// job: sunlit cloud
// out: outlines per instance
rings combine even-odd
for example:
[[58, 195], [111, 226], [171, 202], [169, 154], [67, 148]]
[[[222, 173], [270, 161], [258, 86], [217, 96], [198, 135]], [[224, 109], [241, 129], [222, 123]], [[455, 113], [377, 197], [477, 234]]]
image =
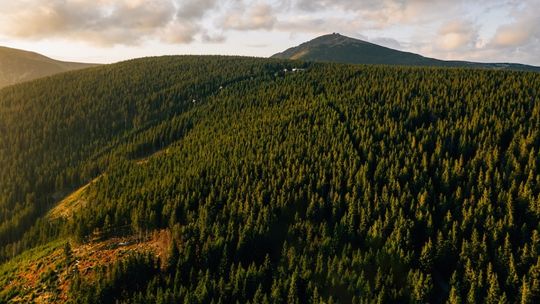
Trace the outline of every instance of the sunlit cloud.
[[222, 26], [227, 29], [242, 30], [258, 30], [260, 29], [271, 30], [274, 26], [277, 20], [274, 10], [269, 4], [261, 3], [257, 3], [249, 6], [241, 6], [225, 17]]
[[[251, 49], [257, 49], [257, 54], [268, 56], [286, 46], [291, 46], [321, 34], [337, 32], [386, 46], [419, 53], [423, 55], [445, 59], [504, 61], [515, 61], [540, 65], [540, 59], [537, 55], [540, 49], [540, 0], [493, 0], [489, 1], [471, 0], [283, 0], [46, 0], [0, 0], [0, 40], [35, 41], [56, 39], [68, 42], [80, 42], [102, 48], [117, 46], [143, 47], [154, 42], [170, 45], [192, 45], [200, 50], [201, 45], [222, 44], [244, 40], [247, 33], [258, 33], [252, 39], [236, 46], [238, 54], [244, 54]], [[242, 48], [246, 45], [267, 45], [268, 48]]]
[[442, 25], [438, 32], [437, 47], [443, 50], [455, 50], [459, 49], [475, 47], [476, 45], [476, 40], [478, 39], [477, 30], [475, 26], [471, 23], [463, 20], [452, 20]]
[[0, 17], [0, 26], [2, 34], [16, 38], [35, 39], [58, 37], [74, 40], [79, 40], [102, 45], [127, 44], [136, 44], [149, 38], [156, 38], [172, 43], [187, 43], [192, 41], [194, 36], [201, 30], [200, 22], [206, 10], [212, 9], [216, 2], [212, 0], [184, 1], [160, 0], [143, 1], [139, 0], [120, 0], [116, 1], [108, 0], [73, 0], [69, 1], [59, 0], [52, 0], [45, 2], [37, 0], [23, 0], [3, 5], [3, 11]]

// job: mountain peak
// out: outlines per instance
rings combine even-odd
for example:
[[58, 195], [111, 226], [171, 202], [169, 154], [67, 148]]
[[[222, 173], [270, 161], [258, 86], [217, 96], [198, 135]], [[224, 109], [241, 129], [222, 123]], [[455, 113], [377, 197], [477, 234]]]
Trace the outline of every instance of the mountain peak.
[[333, 33], [320, 36], [294, 47], [288, 49], [283, 52], [270, 56], [273, 58], [328, 62], [333, 62], [355, 64], [399, 65], [414, 66], [466, 67], [470, 68], [493, 69], [514, 70], [533, 71], [540, 72], [540, 67], [509, 63], [482, 63], [463, 61], [449, 61], [426, 57], [414, 53], [401, 51], [382, 46], [362, 40], [348, 37], [335, 32]]
[[315, 39], [312, 40], [323, 39], [324, 39], [336, 41], [345, 41], [349, 40], [356, 41], [360, 41], [360, 40], [346, 36], [339, 34], [341, 33], [333, 32], [335, 33], [327, 34], [315, 38]]
[[369, 42], [357, 39], [342, 35], [339, 33], [334, 32], [334, 33], [322, 35], [304, 43], [300, 45], [303, 46], [316, 47], [321, 46], [332, 47], [341, 45], [354, 44], [370, 44]]
[[291, 48], [281, 53], [273, 55], [274, 58], [291, 59], [296, 59], [312, 61], [318, 61], [335, 62], [359, 64], [406, 64], [400, 59], [404, 58], [409, 62], [416, 64], [422, 56], [391, 49], [361, 40], [345, 36], [338, 33], [333, 33], [317, 37], [296, 47]]

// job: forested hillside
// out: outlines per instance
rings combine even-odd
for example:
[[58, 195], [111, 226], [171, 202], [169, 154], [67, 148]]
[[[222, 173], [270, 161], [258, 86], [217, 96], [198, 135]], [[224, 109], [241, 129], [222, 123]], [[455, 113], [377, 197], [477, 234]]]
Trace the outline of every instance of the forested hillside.
[[[0, 244], [2, 249], [0, 275], [0, 302], [10, 302], [28, 295], [29, 291], [17, 283], [16, 268], [30, 260], [48, 264], [38, 253], [43, 247], [54, 252], [55, 268], [40, 276], [40, 284], [51, 287], [49, 302], [59, 301], [65, 295], [72, 303], [369, 303], [373, 302], [456, 303], [534, 303], [540, 301], [540, 132], [540, 74], [533, 73], [460, 69], [402, 68], [306, 63], [269, 59], [185, 56], [141, 59], [85, 71], [69, 73], [0, 91]], [[83, 248], [97, 248], [98, 241], [129, 239], [106, 246], [115, 259], [86, 271]], [[48, 214], [67, 193], [87, 185], [70, 197], [84, 196], [85, 205], [61, 217]], [[156, 243], [168, 244], [164, 253]], [[138, 251], [132, 241], [147, 251]]]

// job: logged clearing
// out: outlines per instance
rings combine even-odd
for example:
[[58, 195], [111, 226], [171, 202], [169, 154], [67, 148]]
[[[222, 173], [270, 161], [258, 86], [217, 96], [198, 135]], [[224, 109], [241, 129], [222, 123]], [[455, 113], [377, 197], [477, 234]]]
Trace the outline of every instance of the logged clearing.
[[68, 293], [71, 281], [70, 279], [74, 272], [76, 267], [81, 277], [85, 280], [93, 280], [96, 269], [111, 264], [133, 253], [152, 253], [163, 262], [167, 259], [167, 250], [170, 244], [170, 234], [168, 230], [160, 230], [145, 236], [114, 237], [103, 241], [86, 243], [72, 246], [72, 258], [70, 264], [66, 263], [66, 256], [64, 250], [65, 242], [57, 241], [35, 249], [9, 263], [0, 266], [0, 275], [3, 287], [0, 287], [0, 294], [17, 294], [9, 301], [13, 303], [65, 303], [68, 299]]

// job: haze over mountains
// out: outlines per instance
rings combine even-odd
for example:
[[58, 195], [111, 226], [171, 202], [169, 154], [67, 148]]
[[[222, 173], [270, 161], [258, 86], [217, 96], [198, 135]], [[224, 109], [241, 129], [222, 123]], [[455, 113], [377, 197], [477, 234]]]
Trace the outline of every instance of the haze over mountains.
[[39, 78], [44, 77], [63, 72], [95, 66], [97, 64], [93, 64], [70, 62], [65, 62], [52, 59], [37, 53], [0, 46], [0, 88], [14, 84], [28, 81]]
[[352, 38], [335, 33], [321, 36], [295, 47], [290, 48], [282, 52], [271, 56], [272, 58], [305, 60], [310, 61], [332, 62], [358, 64], [378, 64], [391, 65], [424, 66], [461, 67], [488, 69], [535, 71], [540, 73], [540, 67], [514, 63], [485, 63], [451, 60], [441, 60], [422, 56], [418, 54], [396, 50], [361, 40]]

